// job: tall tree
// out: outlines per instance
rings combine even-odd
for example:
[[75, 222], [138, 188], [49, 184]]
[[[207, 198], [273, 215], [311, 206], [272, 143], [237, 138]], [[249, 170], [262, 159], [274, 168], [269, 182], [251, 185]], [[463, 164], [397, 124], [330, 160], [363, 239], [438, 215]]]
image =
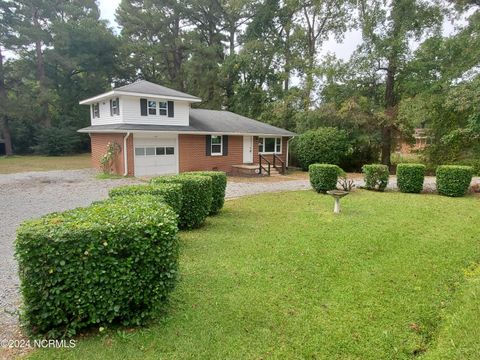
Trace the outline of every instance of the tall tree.
[[386, 5], [381, 0], [359, 1], [360, 9], [360, 18], [364, 43], [361, 48], [364, 58], [371, 63], [376, 63], [376, 70], [385, 72], [384, 109], [385, 115], [382, 127], [382, 146], [381, 159], [382, 163], [390, 166], [391, 162], [390, 156], [392, 148], [392, 141], [393, 131], [399, 127], [397, 116], [397, 105], [400, 99], [398, 91], [398, 78], [404, 67], [410, 53], [410, 41], [420, 41], [427, 33], [439, 33], [441, 29], [442, 17], [440, 6], [432, 2], [421, 0], [392, 0]]

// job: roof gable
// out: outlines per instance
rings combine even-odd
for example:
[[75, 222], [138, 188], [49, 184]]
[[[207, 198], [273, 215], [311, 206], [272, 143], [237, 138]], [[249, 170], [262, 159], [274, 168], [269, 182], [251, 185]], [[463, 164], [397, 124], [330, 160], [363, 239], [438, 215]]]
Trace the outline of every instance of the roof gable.
[[144, 80], [139, 80], [133, 83], [112, 89], [115, 91], [129, 92], [133, 93], [155, 95], [162, 96], [183, 98], [187, 99], [196, 100], [201, 100], [198, 97], [172, 89]]

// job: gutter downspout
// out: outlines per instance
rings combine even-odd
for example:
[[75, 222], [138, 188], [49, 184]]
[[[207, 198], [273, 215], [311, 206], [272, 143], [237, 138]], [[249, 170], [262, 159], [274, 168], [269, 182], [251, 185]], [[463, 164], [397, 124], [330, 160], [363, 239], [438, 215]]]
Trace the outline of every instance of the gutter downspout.
[[289, 142], [295, 138], [295, 136], [292, 136], [291, 138], [287, 140], [287, 147], [286, 162], [286, 166], [288, 169], [289, 165]]
[[129, 132], [125, 135], [124, 140], [123, 146], [124, 154], [124, 172], [123, 176], [127, 176], [128, 174], [128, 169], [127, 146], [127, 141], [128, 137], [132, 134]]

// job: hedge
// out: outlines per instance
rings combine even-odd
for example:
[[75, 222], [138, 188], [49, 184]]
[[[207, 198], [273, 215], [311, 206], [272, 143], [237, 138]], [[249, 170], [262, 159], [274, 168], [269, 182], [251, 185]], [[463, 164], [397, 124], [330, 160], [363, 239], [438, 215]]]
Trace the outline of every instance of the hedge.
[[396, 173], [397, 177], [397, 185], [400, 191], [406, 193], [420, 193], [423, 188], [424, 179], [426, 168], [426, 166], [422, 164], [406, 163], [401, 163], [397, 165]]
[[369, 190], [384, 191], [388, 184], [389, 176], [389, 171], [387, 165], [377, 164], [371, 164], [369, 165], [365, 165], [362, 167], [362, 171], [364, 174], [365, 188]]
[[59, 213], [53, 213], [36, 220], [25, 221], [18, 229], [15, 247], [15, 255], [19, 265], [20, 287], [23, 298], [21, 318], [32, 335], [50, 338], [71, 337], [81, 329], [104, 324], [119, 323], [128, 326], [143, 324], [163, 306], [176, 282], [178, 264], [177, 215], [168, 205], [160, 203], [156, 197], [144, 195], [126, 198], [121, 201], [108, 201], [87, 207]]
[[469, 166], [449, 165], [443, 165], [436, 168], [436, 182], [437, 190], [440, 194], [448, 196], [457, 197], [463, 196], [467, 191], [471, 182], [473, 173], [473, 168]]
[[182, 184], [182, 205], [179, 220], [179, 227], [182, 229], [188, 229], [197, 228], [201, 226], [210, 212], [212, 201], [212, 181], [211, 177], [195, 175], [189, 175], [179, 174], [181, 175], [169, 176], [164, 176], [152, 178], [151, 183], [155, 185], [167, 183], [172, 184]]
[[307, 170], [311, 164], [320, 163], [339, 164], [351, 151], [351, 145], [346, 132], [332, 127], [322, 127], [317, 129], [307, 131], [294, 139], [292, 146], [292, 152], [294, 156], [303, 170]]
[[211, 177], [212, 181], [212, 203], [209, 215], [216, 215], [223, 207], [225, 200], [225, 194], [227, 182], [227, 177], [225, 172], [217, 171], [198, 171], [194, 172], [189, 172], [183, 173], [189, 175], [195, 175], [206, 176]]
[[328, 164], [311, 164], [309, 167], [309, 172], [310, 182], [313, 188], [318, 192], [327, 192], [325, 191], [336, 189], [338, 177], [343, 171], [336, 165]]
[[138, 185], [130, 185], [122, 186], [114, 188], [109, 191], [109, 196], [113, 198], [121, 196], [134, 195], [145, 195], [147, 194], [159, 197], [161, 202], [163, 201], [172, 207], [173, 210], [178, 214], [180, 214], [182, 202], [182, 184], [173, 184], [163, 183], [165, 184], [150, 185], [152, 184]]

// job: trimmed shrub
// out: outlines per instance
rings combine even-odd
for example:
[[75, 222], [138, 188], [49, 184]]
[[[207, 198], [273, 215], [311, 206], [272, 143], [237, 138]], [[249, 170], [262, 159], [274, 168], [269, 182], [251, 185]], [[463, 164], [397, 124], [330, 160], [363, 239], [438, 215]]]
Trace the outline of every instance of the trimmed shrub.
[[310, 130], [295, 138], [292, 148], [292, 152], [298, 161], [301, 168], [305, 171], [309, 169], [309, 165], [317, 163], [339, 164], [349, 153], [351, 148], [346, 132], [332, 127], [325, 127], [314, 130]]
[[114, 188], [109, 191], [109, 196], [113, 198], [121, 196], [142, 195], [151, 195], [159, 197], [159, 200], [162, 201], [171, 206], [174, 211], [178, 214], [180, 214], [182, 202], [182, 184], [165, 183], [154, 185], [149, 184], [141, 185], [127, 185]]
[[183, 174], [207, 176], [211, 177], [212, 181], [212, 203], [209, 215], [216, 215], [223, 207], [225, 199], [225, 193], [227, 182], [227, 177], [225, 172], [217, 171], [199, 171], [195, 172], [187, 172]]
[[337, 184], [338, 176], [344, 172], [336, 165], [328, 164], [311, 164], [309, 167], [309, 172], [310, 182], [313, 188], [318, 192], [324, 192], [335, 189]]
[[384, 191], [388, 184], [389, 176], [389, 171], [387, 165], [377, 164], [372, 164], [368, 165], [365, 165], [361, 168], [364, 175], [365, 187], [366, 189], [371, 190], [380, 191]]
[[469, 166], [449, 165], [443, 165], [436, 168], [436, 182], [437, 190], [440, 194], [448, 196], [457, 197], [463, 196], [467, 191], [471, 182], [473, 173], [473, 168]]
[[86, 208], [80, 208], [60, 213], [53, 213], [36, 220], [25, 221], [19, 228], [15, 245], [23, 298], [22, 321], [34, 336], [42, 335], [48, 338], [71, 337], [81, 329], [102, 324], [120, 323], [126, 326], [143, 324], [163, 307], [176, 282], [178, 262], [177, 216], [170, 207], [159, 202], [157, 198], [149, 195], [143, 195], [98, 203]]
[[397, 165], [396, 173], [397, 177], [397, 184], [400, 191], [406, 193], [419, 193], [422, 191], [423, 187], [426, 166], [422, 164], [402, 163]]
[[182, 229], [188, 229], [197, 228], [201, 226], [210, 212], [212, 201], [212, 177], [196, 175], [182, 175], [156, 177], [151, 180], [151, 183], [155, 185], [165, 183], [182, 184], [182, 205], [179, 220], [179, 227]]

